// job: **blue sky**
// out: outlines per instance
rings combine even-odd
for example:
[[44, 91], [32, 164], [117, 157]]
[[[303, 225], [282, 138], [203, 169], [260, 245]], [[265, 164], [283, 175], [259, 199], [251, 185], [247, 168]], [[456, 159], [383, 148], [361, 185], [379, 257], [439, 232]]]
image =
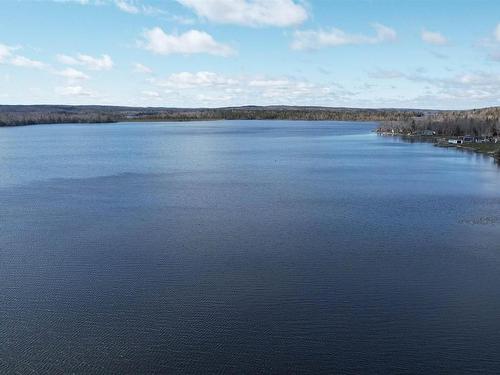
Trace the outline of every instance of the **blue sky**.
[[183, 107], [274, 104], [367, 107], [468, 108], [500, 105], [500, 2], [492, 0], [419, 0], [77, 0], [3, 0], [0, 5], [0, 104], [98, 104]]

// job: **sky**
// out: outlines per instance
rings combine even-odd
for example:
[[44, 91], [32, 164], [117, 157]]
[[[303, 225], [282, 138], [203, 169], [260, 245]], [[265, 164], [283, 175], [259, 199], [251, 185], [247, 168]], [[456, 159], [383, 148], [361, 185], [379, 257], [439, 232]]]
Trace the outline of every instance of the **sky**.
[[217, 107], [239, 105], [300, 105], [448, 109], [464, 109], [500, 105], [500, 0], [145, 0], [0, 0], [0, 104], [85, 104], [182, 107]]

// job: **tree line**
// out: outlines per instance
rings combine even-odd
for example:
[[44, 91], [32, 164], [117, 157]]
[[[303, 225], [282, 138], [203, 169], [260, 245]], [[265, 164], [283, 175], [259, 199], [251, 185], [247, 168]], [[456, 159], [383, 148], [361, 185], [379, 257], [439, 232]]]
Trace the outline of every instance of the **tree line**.
[[32, 106], [0, 106], [0, 126], [12, 126], [51, 123], [104, 123], [128, 121], [190, 121], [213, 120], [290, 120], [373, 121], [380, 122], [379, 131], [393, 131], [399, 134], [417, 134], [427, 130], [432, 131], [437, 135], [450, 136], [470, 135], [475, 136], [500, 136], [500, 107], [455, 111], [428, 111], [422, 110], [343, 108], [304, 106], [254, 106], [211, 108], [179, 108], [100, 106], [76, 106], [34, 105]]
[[427, 114], [424, 116], [407, 119], [400, 121], [384, 121], [379, 128], [379, 131], [393, 131], [402, 134], [417, 134], [429, 130], [435, 132], [436, 135], [451, 136], [462, 136], [466, 135], [488, 137], [496, 137], [500, 135], [500, 107], [489, 107], [489, 108], [455, 111], [438, 111]]
[[424, 115], [422, 111], [390, 109], [363, 109], [320, 107], [276, 106], [261, 107], [257, 106], [214, 108], [153, 108], [98, 106], [0, 106], [0, 126], [12, 126], [51, 123], [99, 123], [129, 121], [184, 121], [207, 120], [320, 120], [353, 121], [389, 121], [403, 123]]

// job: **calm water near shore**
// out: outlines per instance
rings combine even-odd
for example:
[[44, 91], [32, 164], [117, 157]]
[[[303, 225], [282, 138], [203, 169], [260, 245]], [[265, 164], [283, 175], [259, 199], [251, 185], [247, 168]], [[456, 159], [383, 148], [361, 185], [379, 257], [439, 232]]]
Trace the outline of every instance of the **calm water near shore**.
[[0, 373], [341, 373], [346, 374], [379, 373], [500, 373], [500, 168], [488, 157], [372, 134], [375, 123], [276, 121], [227, 121], [222, 122], [50, 125], [0, 129]]

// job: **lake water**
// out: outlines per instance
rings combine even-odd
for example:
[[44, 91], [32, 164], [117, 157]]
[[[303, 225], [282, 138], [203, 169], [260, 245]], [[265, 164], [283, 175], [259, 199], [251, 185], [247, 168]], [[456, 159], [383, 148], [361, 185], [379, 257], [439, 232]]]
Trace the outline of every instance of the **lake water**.
[[373, 134], [374, 123], [258, 121], [60, 125], [0, 128], [0, 373], [328, 373], [359, 374], [500, 373], [500, 168], [487, 157]]

